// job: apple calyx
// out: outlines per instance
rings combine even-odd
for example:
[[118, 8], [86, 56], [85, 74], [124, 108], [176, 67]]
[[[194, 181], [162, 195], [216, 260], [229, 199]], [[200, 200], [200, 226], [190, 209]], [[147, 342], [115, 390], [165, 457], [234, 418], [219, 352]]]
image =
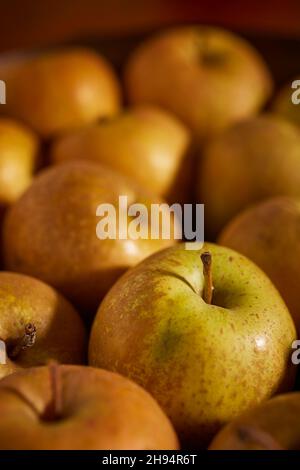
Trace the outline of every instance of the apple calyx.
[[240, 441], [247, 443], [257, 444], [261, 446], [264, 450], [284, 450], [284, 449], [271, 434], [255, 426], [240, 426], [236, 431], [238, 437]]
[[216, 67], [224, 64], [227, 59], [224, 53], [224, 52], [215, 51], [209, 50], [211, 51], [204, 51], [201, 56], [201, 62], [205, 65], [209, 67]]
[[30, 323], [28, 323], [27, 325], [26, 323], [24, 330], [24, 334], [11, 349], [8, 354], [9, 358], [13, 359], [17, 357], [20, 353], [20, 352], [32, 347], [35, 343], [36, 339], [36, 328], [34, 324]]
[[204, 285], [203, 294], [203, 299], [207, 304], [211, 304], [212, 302], [213, 291], [214, 287], [213, 288], [212, 273], [212, 257], [210, 252], [203, 252], [201, 255], [201, 260], [203, 264]]

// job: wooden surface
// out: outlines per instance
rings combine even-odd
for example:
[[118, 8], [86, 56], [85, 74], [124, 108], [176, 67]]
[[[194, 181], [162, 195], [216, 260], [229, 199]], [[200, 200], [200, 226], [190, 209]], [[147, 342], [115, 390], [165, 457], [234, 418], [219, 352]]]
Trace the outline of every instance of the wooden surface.
[[197, 0], [62, 0], [0, 0], [0, 51], [31, 47], [38, 47], [76, 39], [95, 37], [120, 36], [150, 31], [157, 28], [171, 24], [198, 22], [218, 24], [240, 31], [250, 33], [255, 33], [285, 37], [300, 37], [300, 0], [294, 0]]

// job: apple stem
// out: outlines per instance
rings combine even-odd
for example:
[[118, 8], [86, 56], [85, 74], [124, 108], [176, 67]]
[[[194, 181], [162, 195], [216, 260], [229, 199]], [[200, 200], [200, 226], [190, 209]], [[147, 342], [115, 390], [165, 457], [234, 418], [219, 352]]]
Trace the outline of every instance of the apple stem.
[[212, 302], [213, 291], [214, 287], [213, 288], [212, 273], [212, 257], [210, 252], [205, 252], [201, 254], [201, 260], [203, 264], [204, 286], [203, 295], [203, 299], [207, 304], [211, 304]]
[[22, 337], [15, 345], [9, 353], [9, 357], [12, 358], [16, 358], [20, 353], [20, 352], [32, 347], [35, 343], [36, 339], [36, 328], [34, 324], [30, 323], [28, 323], [27, 325], [26, 323], [24, 330], [24, 334]]
[[50, 380], [53, 400], [52, 403], [52, 411], [53, 415], [52, 415], [54, 419], [60, 419], [62, 415], [62, 388], [61, 373], [59, 364], [55, 361], [50, 361], [49, 366]]

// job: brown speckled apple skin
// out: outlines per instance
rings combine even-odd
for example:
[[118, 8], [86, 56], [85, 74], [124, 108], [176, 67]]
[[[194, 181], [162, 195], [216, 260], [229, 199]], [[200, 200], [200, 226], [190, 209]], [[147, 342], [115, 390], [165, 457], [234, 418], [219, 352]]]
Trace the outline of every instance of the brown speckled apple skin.
[[[89, 364], [105, 368], [128, 376], [146, 388], [157, 400], [171, 419], [184, 446], [205, 447], [221, 426], [244, 411], [266, 399], [280, 390], [293, 387], [295, 371], [290, 358], [292, 341], [297, 337], [293, 321], [280, 295], [266, 275], [248, 259], [231, 250], [212, 244], [205, 244], [201, 250], [186, 250], [184, 243], [155, 254], [127, 272], [112, 288], [100, 306], [93, 325], [89, 347]], [[199, 254], [208, 250], [212, 253], [214, 292], [212, 305], [206, 304], [201, 296], [203, 288], [203, 269]]]
[[[96, 215], [97, 207], [101, 204], [112, 204], [118, 217], [119, 195], [128, 196], [128, 205], [139, 202], [144, 204], [149, 208], [151, 203], [161, 203], [162, 200], [146, 192], [131, 181], [109, 169], [94, 162], [72, 161], [43, 171], [35, 179], [32, 185], [9, 211], [5, 220], [3, 233], [4, 245], [4, 261], [7, 269], [31, 275], [44, 281], [55, 287], [74, 303], [84, 313], [94, 314], [102, 298], [120, 275], [129, 268], [157, 250], [175, 244], [173, 239], [140, 239], [136, 240], [102, 239], [97, 238], [96, 227], [101, 218]], [[165, 209], [169, 215], [169, 208]], [[115, 225], [114, 218], [111, 223]]]
[[81, 364], [85, 361], [86, 349], [86, 334], [81, 318], [73, 306], [51, 287], [36, 279], [21, 274], [8, 272], [0, 272], [0, 339], [5, 342], [8, 354], [11, 347], [23, 337], [25, 325], [29, 323], [34, 324], [36, 328], [36, 342], [31, 348], [20, 352], [16, 358], [10, 360], [9, 355], [6, 364], [0, 364], [0, 379], [20, 368], [36, 366], [46, 364], [50, 359], [63, 363]]
[[0, 448], [10, 450], [89, 450], [172, 449], [179, 449], [178, 440], [170, 422], [153, 398], [139, 386], [125, 378], [107, 371], [88, 367], [62, 365], [57, 372], [61, 390], [62, 413], [59, 420], [49, 419], [49, 407], [53, 402], [53, 393], [50, 382], [49, 367], [42, 367], [29, 369], [3, 379], [0, 383]]
[[[279, 395], [244, 414], [233, 421], [223, 428], [215, 437], [209, 447], [212, 450], [276, 450], [280, 448], [283, 450], [300, 450], [299, 422], [300, 418], [300, 392]], [[261, 439], [259, 435], [262, 432], [265, 434]], [[260, 433], [255, 437], [256, 430]]]

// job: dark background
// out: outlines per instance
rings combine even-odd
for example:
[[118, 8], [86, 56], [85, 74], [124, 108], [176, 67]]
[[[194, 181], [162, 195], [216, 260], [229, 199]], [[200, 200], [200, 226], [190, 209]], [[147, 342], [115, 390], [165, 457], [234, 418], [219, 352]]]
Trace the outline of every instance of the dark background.
[[100, 36], [124, 36], [149, 31], [155, 28], [180, 22], [199, 22], [219, 24], [237, 30], [241, 30], [247, 33], [261, 34], [292, 38], [300, 37], [300, 0], [192, 0], [14, 0], [0, 0], [0, 50], [4, 50], [52, 44], [80, 37]]
[[266, 59], [278, 85], [300, 73], [300, 0], [197, 0], [21, 0], [0, 0], [0, 52], [53, 46], [59, 44], [77, 43], [95, 46], [110, 59], [117, 68], [121, 69], [128, 54], [137, 43], [155, 30], [168, 25], [187, 23], [202, 23], [220, 25], [238, 32], [250, 40], [260, 51]]

